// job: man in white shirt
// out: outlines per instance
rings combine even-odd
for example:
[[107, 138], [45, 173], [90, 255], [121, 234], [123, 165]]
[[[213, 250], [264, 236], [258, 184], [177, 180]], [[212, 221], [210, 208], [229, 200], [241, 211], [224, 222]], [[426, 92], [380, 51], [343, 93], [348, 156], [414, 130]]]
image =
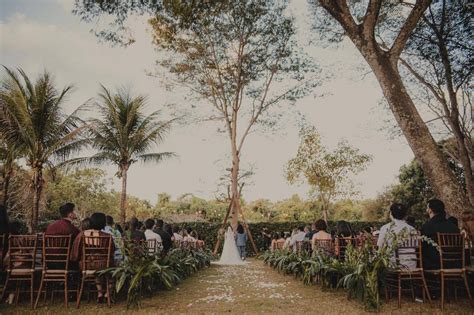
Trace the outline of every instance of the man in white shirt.
[[[417, 233], [416, 229], [406, 223], [405, 218], [407, 214], [407, 210], [405, 206], [401, 204], [395, 203], [390, 206], [390, 214], [391, 222], [381, 227], [377, 243], [377, 246], [380, 248], [389, 243], [392, 242], [393, 235], [398, 235], [402, 233], [408, 237], [416, 235]], [[416, 256], [413, 250], [408, 249], [409, 252], [406, 251], [400, 258], [400, 266], [403, 268], [413, 269], [417, 268], [416, 261]], [[395, 263], [395, 254], [391, 259], [392, 262]], [[404, 255], [410, 252], [413, 252], [413, 255]]]
[[290, 247], [292, 247], [295, 251], [297, 242], [303, 242], [305, 239], [306, 234], [304, 231], [304, 226], [302, 226], [298, 228], [296, 232], [292, 237], [290, 243]]
[[147, 241], [153, 239], [154, 239], [159, 243], [161, 244], [162, 240], [160, 235], [156, 233], [152, 230], [155, 224], [154, 220], [152, 219], [148, 219], [145, 221], [145, 225], [146, 229], [144, 233]]

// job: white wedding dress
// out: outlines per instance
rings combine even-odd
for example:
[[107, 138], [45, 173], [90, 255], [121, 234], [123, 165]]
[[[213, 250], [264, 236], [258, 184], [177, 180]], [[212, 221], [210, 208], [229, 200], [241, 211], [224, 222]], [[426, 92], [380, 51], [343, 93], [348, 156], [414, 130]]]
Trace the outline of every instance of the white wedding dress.
[[243, 265], [247, 262], [242, 261], [237, 248], [233, 231], [229, 226], [225, 236], [224, 243], [222, 253], [220, 259], [216, 264], [221, 265]]

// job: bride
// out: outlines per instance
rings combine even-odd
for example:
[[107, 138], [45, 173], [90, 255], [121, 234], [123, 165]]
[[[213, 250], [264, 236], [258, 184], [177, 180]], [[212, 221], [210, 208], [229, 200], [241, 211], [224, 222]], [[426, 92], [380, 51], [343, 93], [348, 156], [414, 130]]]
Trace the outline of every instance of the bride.
[[234, 233], [231, 227], [229, 226], [225, 235], [224, 243], [222, 252], [220, 260], [215, 264], [222, 265], [243, 265], [247, 262], [242, 261], [238, 251], [235, 239]]

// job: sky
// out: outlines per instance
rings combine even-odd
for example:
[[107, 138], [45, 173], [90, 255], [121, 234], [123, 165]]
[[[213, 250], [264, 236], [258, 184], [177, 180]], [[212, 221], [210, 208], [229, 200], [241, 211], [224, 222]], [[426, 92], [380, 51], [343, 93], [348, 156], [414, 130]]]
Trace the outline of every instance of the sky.
[[[181, 104], [187, 102], [181, 89], [168, 90], [163, 87], [158, 79], [147, 75], [147, 71], [154, 70], [157, 53], [152, 44], [146, 18], [138, 17], [131, 20], [136, 43], [126, 48], [116, 47], [100, 42], [90, 31], [92, 26], [81, 21], [71, 11], [73, 2], [69, 0], [0, 0], [0, 64], [13, 68], [21, 67], [33, 78], [46, 69], [52, 73], [59, 88], [73, 83], [75, 88], [66, 105], [69, 111], [98, 94], [100, 83], [110, 88], [128, 87], [136, 93], [148, 95], [148, 111], [163, 108], [163, 116], [169, 115], [167, 104]], [[292, 105], [291, 111], [303, 114], [307, 122], [315, 126], [322, 136], [323, 144], [333, 149], [343, 138], [363, 152], [373, 156], [373, 160], [366, 170], [352, 179], [359, 184], [360, 198], [372, 198], [386, 186], [397, 182], [398, 169], [414, 157], [404, 138], [391, 136], [392, 115], [381, 102], [382, 96], [379, 85], [352, 44], [346, 41], [336, 46], [321, 45], [311, 34], [306, 0], [292, 0], [289, 12], [295, 16], [298, 29], [298, 41], [304, 44], [304, 50], [323, 68], [324, 83], [311, 94]], [[167, 192], [175, 198], [185, 193], [190, 193], [203, 198], [213, 198], [218, 188], [218, 180], [223, 170], [227, 166], [229, 146], [227, 136], [217, 133], [218, 124], [180, 124], [175, 127], [157, 151], [175, 151], [180, 158], [153, 165], [133, 164], [128, 177], [128, 193], [155, 203], [158, 193]], [[285, 199], [296, 193], [305, 197], [309, 189], [306, 185], [289, 185], [284, 178], [284, 164], [295, 155], [299, 144], [298, 129], [291, 114], [288, 119], [277, 132], [270, 134], [254, 133], [249, 136], [242, 153], [241, 161], [244, 168], [254, 167], [255, 174], [252, 179], [252, 184], [244, 193], [244, 198], [249, 201], [263, 198], [275, 201]], [[112, 167], [105, 167], [108, 176], [112, 177], [116, 170]], [[120, 181], [114, 177], [112, 187], [120, 190]]]

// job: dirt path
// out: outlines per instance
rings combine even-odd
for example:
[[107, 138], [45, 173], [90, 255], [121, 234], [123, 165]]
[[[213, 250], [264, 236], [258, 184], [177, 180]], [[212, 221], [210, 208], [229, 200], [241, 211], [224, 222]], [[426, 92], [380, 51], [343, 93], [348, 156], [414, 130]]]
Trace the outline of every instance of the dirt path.
[[[170, 291], [162, 291], [157, 293], [151, 298], [144, 298], [141, 309], [131, 313], [148, 314], [217, 314], [227, 313], [250, 314], [365, 314], [363, 306], [355, 301], [348, 301], [345, 293], [341, 291], [323, 291], [317, 286], [304, 286], [302, 282], [291, 277], [282, 275], [257, 260], [251, 260], [247, 266], [213, 266], [198, 273]], [[397, 309], [396, 303], [393, 301], [382, 309], [382, 313], [399, 314], [431, 314], [440, 312], [438, 307], [404, 301], [401, 310]], [[126, 307], [122, 302], [109, 309], [106, 306], [82, 303], [80, 311], [70, 307], [69, 314], [115, 314], [126, 313]], [[61, 314], [68, 313], [60, 304], [56, 303], [53, 307], [43, 306], [37, 310], [39, 314]], [[24, 314], [33, 313], [25, 306], [14, 308], [0, 308], [0, 314]], [[452, 303], [447, 306], [448, 313], [468, 313], [467, 304]]]

